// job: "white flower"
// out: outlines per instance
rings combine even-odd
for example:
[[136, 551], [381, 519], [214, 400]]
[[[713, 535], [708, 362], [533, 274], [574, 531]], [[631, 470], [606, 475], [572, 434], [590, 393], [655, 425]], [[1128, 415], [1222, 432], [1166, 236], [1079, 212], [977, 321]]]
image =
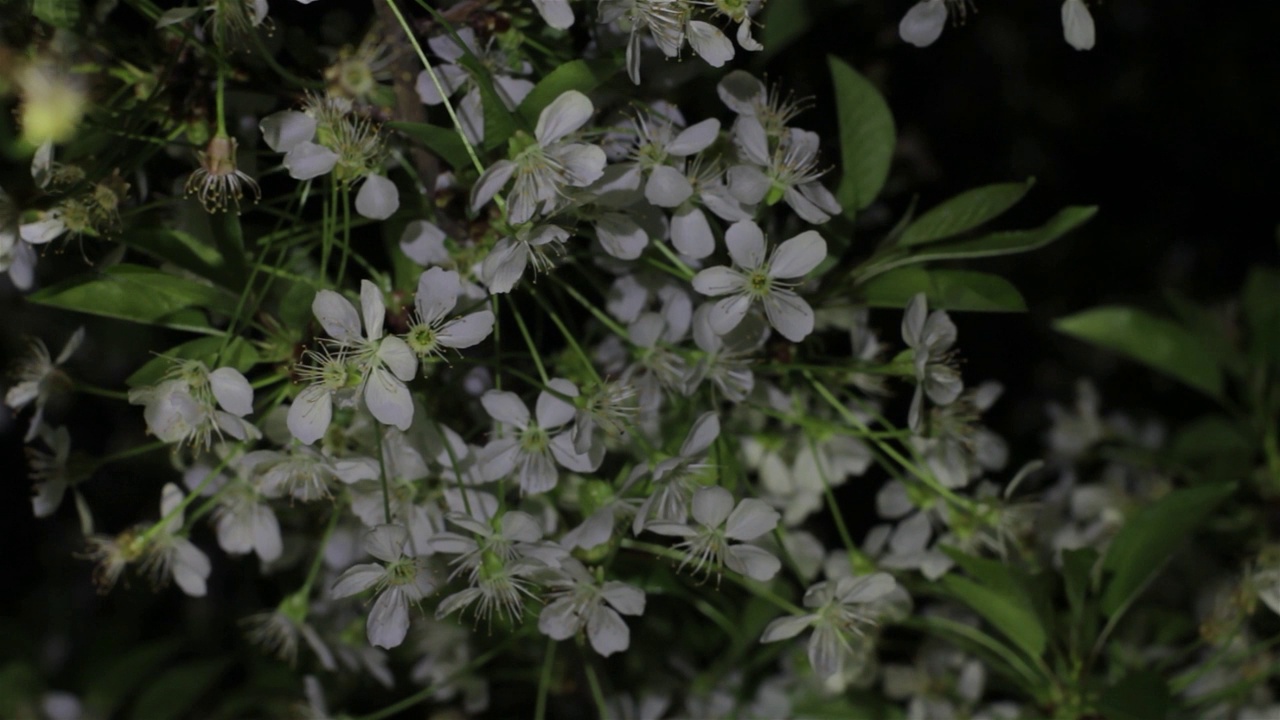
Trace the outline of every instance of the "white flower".
[[677, 547], [684, 549], [686, 556], [681, 565], [693, 564], [695, 573], [709, 564], [716, 569], [722, 566], [756, 580], [766, 581], [774, 577], [782, 565], [780, 561], [768, 552], [754, 545], [729, 543], [734, 540], [743, 543], [753, 540], [773, 530], [777, 525], [779, 514], [760, 500], [752, 498], [744, 499], [734, 506], [732, 493], [722, 487], [713, 486], [700, 488], [692, 497], [692, 514], [699, 527], [693, 528], [681, 523], [659, 521], [647, 524], [644, 529], [661, 534], [685, 538]]
[[72, 480], [68, 464], [70, 453], [70, 434], [64, 426], [52, 429], [46, 425], [42, 425], [39, 433], [40, 437], [52, 452], [47, 453], [29, 446], [27, 452], [30, 469], [29, 476], [35, 485], [32, 500], [34, 515], [39, 518], [49, 517], [58, 509]]
[[219, 505], [214, 512], [214, 520], [219, 545], [227, 554], [242, 555], [254, 552], [263, 563], [270, 563], [280, 558], [283, 548], [280, 526], [272, 507], [256, 486], [238, 476], [230, 480], [228, 485], [217, 494]]
[[565, 29], [573, 25], [575, 18], [567, 0], [532, 0], [534, 5], [547, 24], [553, 28], [560, 29]]
[[623, 175], [618, 181], [619, 186], [639, 187], [641, 176], [648, 175], [644, 185], [644, 196], [653, 205], [664, 208], [675, 208], [690, 198], [694, 190], [684, 171], [684, 159], [704, 150], [718, 138], [720, 122], [714, 118], [705, 120], [682, 130], [669, 118], [656, 113], [638, 116], [635, 121], [636, 139], [630, 151], [630, 160]]
[[533, 139], [518, 133], [513, 141], [514, 155], [510, 160], [498, 160], [480, 176], [472, 190], [470, 207], [477, 212], [514, 176], [514, 187], [507, 197], [509, 222], [517, 225], [527, 222], [537, 214], [549, 214], [565, 204], [564, 189], [568, 187], [586, 187], [601, 177], [606, 161], [605, 153], [600, 147], [582, 143], [567, 142], [566, 137], [580, 129], [590, 118], [594, 111], [591, 101], [581, 92], [571, 90], [562, 94], [540, 113]]
[[914, 352], [913, 360], [917, 385], [909, 413], [909, 425], [913, 432], [919, 432], [923, 425], [923, 398], [927, 394], [930, 400], [939, 405], [947, 405], [955, 401], [964, 388], [958, 371], [951, 364], [953, 355], [951, 351], [957, 339], [957, 329], [945, 311], [938, 310], [928, 315], [925, 293], [918, 293], [909, 303], [905, 310], [902, 325], [902, 334], [904, 341]]
[[606, 657], [629, 647], [631, 633], [619, 613], [638, 616], [644, 613], [645, 596], [642, 590], [631, 585], [616, 581], [598, 582], [577, 559], [567, 558], [546, 583], [550, 600], [540, 613], [538, 625], [540, 631], [554, 640], [565, 640], [575, 635], [585, 627], [590, 644], [597, 653]]
[[816, 610], [811, 614], [776, 619], [766, 628], [761, 638], [763, 644], [793, 638], [808, 627], [814, 628], [808, 646], [808, 656], [813, 669], [824, 679], [841, 674], [846, 659], [854, 655], [849, 636], [860, 638], [864, 634], [863, 626], [874, 626], [880, 613], [875, 604], [893, 592], [897, 585], [893, 577], [885, 573], [877, 573], [869, 576], [843, 577], [838, 580], [821, 582], [809, 588], [804, 597], [804, 606]]
[[926, 47], [936, 41], [945, 27], [948, 17], [947, 0], [921, 0], [909, 10], [900, 22], [899, 33], [903, 40], [917, 47]]
[[60, 368], [81, 345], [86, 332], [82, 326], [74, 332], [63, 347], [56, 359], [52, 359], [45, 344], [38, 339], [32, 339], [29, 346], [30, 357], [26, 358], [17, 366], [15, 374], [17, 382], [8, 389], [4, 398], [5, 404], [15, 411], [34, 403], [35, 411], [23, 441], [28, 442], [34, 439], [42, 423], [45, 407], [54, 393], [70, 384], [70, 378]]
[[383, 157], [383, 143], [377, 127], [369, 120], [352, 114], [350, 102], [339, 98], [311, 96], [304, 111], [282, 111], [264, 118], [259, 125], [266, 143], [273, 151], [285, 153], [283, 164], [295, 180], [309, 180], [333, 172], [338, 182], [351, 183], [364, 179], [356, 198], [355, 207], [360, 214], [371, 219], [382, 220], [393, 214], [399, 205], [398, 189], [392, 182], [377, 172]]
[[554, 266], [553, 254], [562, 254], [564, 241], [569, 238], [569, 232], [555, 225], [540, 225], [531, 224], [520, 227], [513, 236], [504, 237], [496, 243], [482, 263], [481, 276], [490, 293], [509, 293], [523, 275], [527, 266], [532, 263], [536, 272], [547, 272]]
[[334, 598], [344, 598], [377, 587], [378, 595], [367, 619], [367, 636], [371, 645], [390, 649], [400, 645], [406, 636], [409, 625], [409, 604], [419, 602], [436, 588], [424, 561], [406, 552], [409, 534], [405, 528], [397, 525], [380, 525], [364, 535], [362, 545], [366, 552], [382, 562], [359, 564], [348, 569], [335, 582], [331, 592]]
[[813, 330], [814, 316], [811, 307], [791, 289], [797, 280], [818, 266], [826, 257], [826, 243], [816, 231], [807, 231], [782, 243], [766, 258], [764, 237], [759, 227], [749, 219], [733, 224], [726, 233], [726, 244], [735, 267], [718, 266], [702, 270], [692, 280], [693, 288], [701, 294], [721, 298], [714, 305], [709, 318], [712, 329], [719, 334], [725, 334], [737, 327], [754, 303], [761, 302], [770, 325], [785, 337], [794, 342], [802, 341]]
[[420, 274], [415, 299], [416, 312], [405, 339], [410, 349], [424, 362], [431, 358], [443, 356], [444, 348], [464, 349], [476, 345], [492, 333], [495, 315], [489, 310], [485, 309], [464, 316], [452, 318], [446, 317], [454, 308], [462, 289], [458, 273], [437, 268], [431, 268]]
[[186, 538], [179, 535], [184, 526], [184, 514], [179, 508], [184, 499], [184, 494], [174, 483], [167, 483], [162, 490], [161, 518], [169, 518], [162, 529], [151, 541], [143, 567], [157, 584], [163, 583], [171, 576], [176, 583], [188, 596], [201, 597], [206, 594], [206, 582], [211, 570], [211, 565], [207, 556]]
[[755, 386], [755, 379], [751, 369], [752, 355], [762, 346], [769, 335], [768, 327], [755, 316], [750, 316], [731, 331], [723, 335], [717, 334], [712, 327], [710, 320], [713, 304], [703, 304], [695, 311], [692, 326], [694, 343], [705, 353], [688, 377], [686, 392], [691, 395], [704, 380], [710, 380], [716, 388], [734, 403], [743, 402]]
[[1077, 50], [1083, 51], [1092, 49], [1095, 44], [1095, 27], [1093, 19], [1083, 0], [1064, 0], [1061, 10], [1061, 14], [1065, 39], [1067, 43]]
[[719, 436], [721, 427], [718, 416], [713, 412], [707, 412], [698, 417], [690, 428], [676, 456], [659, 461], [650, 471], [643, 465], [637, 465], [620, 491], [624, 492], [645, 476], [651, 477], [654, 485], [649, 494], [636, 511], [636, 516], [633, 525], [633, 533], [637, 535], [652, 521], [682, 523], [686, 521], [689, 501], [699, 486], [697, 482], [700, 472], [712, 466], [704, 462], [709, 449]]
[[332, 417], [333, 394], [347, 387], [347, 362], [351, 363], [357, 373], [365, 404], [379, 422], [407, 430], [412, 422], [414, 411], [412, 398], [405, 384], [416, 376], [418, 360], [404, 339], [393, 335], [384, 337], [383, 332], [386, 311], [381, 292], [366, 279], [361, 286], [364, 334], [361, 336], [361, 315], [350, 301], [336, 292], [325, 290], [318, 291], [312, 305], [313, 313], [331, 339], [322, 345], [323, 352], [310, 355], [320, 364], [300, 368], [303, 377], [313, 382], [296, 398], [288, 413], [288, 427], [293, 435], [305, 444], [311, 444], [323, 435]]
[[[548, 391], [540, 392], [536, 406], [536, 415], [531, 418], [526, 405], [512, 392], [490, 390], [480, 399], [485, 409], [505, 430], [504, 436], [492, 440], [484, 449], [481, 472], [487, 481], [494, 481], [516, 474], [523, 492], [528, 494], [545, 492], [555, 487], [558, 480], [557, 464], [575, 472], [594, 472], [603, 461], [603, 447], [597, 447], [581, 453], [574, 446], [571, 433], [568, 429], [555, 433], [574, 418], [575, 406]], [[578, 389], [566, 380], [554, 379], [548, 385], [560, 395], [577, 397]]]
[[751, 205], [763, 202], [770, 205], [782, 199], [804, 220], [813, 224], [824, 223], [841, 212], [841, 207], [831, 192], [817, 180], [826, 172], [818, 168], [819, 139], [816, 133], [794, 128], [785, 128], [780, 132], [776, 146], [771, 152], [768, 131], [759, 117], [742, 116], [735, 125], [735, 140], [742, 153], [751, 164], [737, 165], [728, 170], [729, 192], [741, 202]]
[[258, 429], [242, 418], [253, 411], [253, 389], [241, 373], [233, 368], [220, 368], [211, 372], [200, 361], [180, 361], [159, 385], [136, 388], [129, 392], [129, 403], [144, 405], [144, 416], [149, 432], [166, 443], [188, 444], [207, 449], [215, 435], [220, 439], [224, 433], [238, 440], [259, 437]]

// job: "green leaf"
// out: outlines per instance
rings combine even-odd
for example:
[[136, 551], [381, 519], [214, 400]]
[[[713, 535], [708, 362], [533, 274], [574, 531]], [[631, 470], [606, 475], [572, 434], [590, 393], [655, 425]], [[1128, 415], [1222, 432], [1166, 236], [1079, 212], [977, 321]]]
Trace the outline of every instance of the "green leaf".
[[1164, 564], [1181, 542], [1190, 537], [1193, 531], [1215, 508], [1235, 491], [1236, 483], [1226, 483], [1175, 490], [1151, 505], [1136, 512], [1112, 541], [1103, 560], [1103, 568], [1112, 574], [1102, 594], [1102, 609], [1108, 617], [1127, 606], [1133, 596], [1142, 590], [1153, 576], [1160, 572]]
[[464, 144], [462, 136], [452, 128], [445, 128], [425, 123], [391, 122], [386, 125], [422, 143], [429, 150], [441, 158], [456, 171], [464, 170], [472, 167], [472, 162]]
[[128, 264], [117, 264], [100, 273], [74, 278], [28, 296], [31, 301], [55, 307], [163, 327], [210, 334], [220, 332], [210, 327], [202, 309], [211, 310], [228, 315], [234, 312], [234, 299], [225, 291], [148, 267]]
[[595, 89], [616, 74], [620, 66], [617, 62], [596, 60], [591, 61], [575, 60], [558, 67], [539, 82], [522, 101], [516, 111], [530, 127], [535, 126], [542, 111], [563, 93], [570, 90], [576, 90], [585, 94]]
[[930, 307], [956, 311], [1025, 312], [1027, 308], [1023, 297], [1013, 285], [999, 276], [986, 273], [971, 271], [903, 267], [875, 277], [860, 286], [859, 291], [861, 298], [870, 307], [902, 308], [919, 292], [926, 292]]
[[1248, 330], [1250, 355], [1260, 362], [1268, 363], [1274, 367], [1280, 366], [1280, 272], [1272, 268], [1255, 267], [1251, 271], [1243, 290], [1241, 301]]
[[979, 583], [951, 573], [938, 582], [946, 593], [969, 606], [1033, 658], [1042, 656], [1046, 645], [1046, 632], [1036, 612], [1024, 578], [1019, 577], [1012, 569], [998, 562], [974, 557], [945, 547], [944, 551]]
[[1214, 353], [1194, 334], [1176, 323], [1150, 315], [1138, 309], [1119, 306], [1094, 308], [1056, 321], [1053, 326], [1059, 331], [1085, 341], [1120, 353], [1149, 366], [1215, 398], [1221, 397], [1223, 389], [1222, 370]]
[[179, 718], [192, 716], [197, 704], [205, 694], [209, 692], [220, 677], [232, 665], [229, 658], [217, 658], [198, 661], [168, 669], [155, 678], [139, 696], [130, 717], [136, 720], [175, 720]]
[[912, 254], [905, 260], [895, 260], [892, 265], [956, 259], [969, 259], [1017, 254], [1032, 251], [1048, 245], [1090, 219], [1098, 209], [1093, 206], [1071, 206], [1063, 209], [1041, 227], [1027, 230], [1007, 231], [992, 233], [970, 240], [940, 244]]
[[1065, 593], [1073, 615], [1082, 612], [1087, 597], [1092, 586], [1092, 576], [1099, 557], [1097, 551], [1091, 548], [1084, 548], [1072, 550], [1064, 550], [1062, 554], [1063, 567], [1062, 572]]
[[243, 373], [261, 360], [258, 352], [251, 343], [240, 337], [232, 338], [225, 351], [219, 359], [218, 354], [223, 344], [223, 337], [202, 337], [181, 344], [150, 360], [126, 379], [126, 384], [131, 387], [157, 384], [172, 365], [172, 359], [199, 360], [211, 369], [218, 367], [231, 367]]
[[1097, 708], [1106, 720], [1159, 720], [1168, 716], [1173, 700], [1166, 682], [1157, 672], [1147, 670], [1137, 670], [1126, 675], [1114, 685], [1104, 690], [1098, 701]]
[[785, 2], [774, 2], [766, 4], [760, 18], [762, 27], [756, 37], [765, 48], [757, 54], [758, 62], [763, 62], [784, 49], [807, 32], [812, 24], [813, 20], [808, 0], [789, 0]]
[[[73, 28], [79, 20], [81, 12], [81, 2], [77, 0], [34, 0], [32, 7], [32, 14], [41, 21], [53, 26], [65, 29]], [[7, 13], [15, 13], [16, 9], [9, 7], [3, 11]]]
[[838, 113], [842, 177], [836, 196], [847, 216], [851, 217], [875, 200], [887, 179], [896, 142], [896, 133], [892, 116], [883, 98], [872, 84], [845, 62], [833, 56], [827, 56], [833, 81]]
[[977, 227], [1001, 215], [1020, 201], [1034, 184], [1034, 177], [1024, 182], [995, 184], [970, 190], [946, 201], [923, 214], [907, 228], [897, 243], [901, 246], [920, 245], [950, 238]]
[[122, 236], [121, 241], [127, 246], [141, 251], [158, 260], [171, 263], [215, 282], [223, 261], [221, 255], [216, 248], [185, 232], [152, 227], [132, 230]]

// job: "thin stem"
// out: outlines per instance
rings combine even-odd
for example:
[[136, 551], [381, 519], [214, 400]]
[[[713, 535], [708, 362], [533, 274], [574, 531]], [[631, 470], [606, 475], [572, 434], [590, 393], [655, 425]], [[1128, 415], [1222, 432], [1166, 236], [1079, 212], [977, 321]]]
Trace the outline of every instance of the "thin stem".
[[217, 65], [216, 88], [216, 109], [217, 137], [228, 137], [226, 126], [225, 111], [225, 77], [226, 73], [224, 64], [220, 59]]
[[[722, 575], [747, 590], [753, 594], [766, 600], [781, 609], [793, 615], [802, 615], [806, 614], [804, 610], [776, 594], [762, 583], [729, 570], [724, 570]], [[683, 552], [662, 546], [623, 538], [620, 543], [623, 548], [634, 549], [676, 561], [683, 561], [688, 558]]]
[[342, 254], [336, 280], [336, 285], [341, 286], [345, 275], [345, 271], [351, 251], [350, 240], [351, 225], [350, 220], [350, 184], [343, 182], [342, 187], [342, 199], [343, 231]]
[[521, 635], [511, 635], [500, 645], [479, 656], [443, 679], [404, 699], [373, 713], [356, 718], [354, 720], [382, 720], [396, 715], [426, 700], [467, 673], [473, 672], [507, 649]]
[[416, 35], [410, 27], [394, 0], [386, 0], [387, 6], [391, 9], [436, 89], [439, 96], [443, 99], [443, 103], [451, 122], [464, 146], [473, 165], [478, 173], [483, 173], [485, 169], [474, 148], [464, 132], [459, 118], [449, 97], [449, 93], [443, 85], [417, 39]]
[[544, 385], [549, 385], [549, 378], [532, 337], [523, 319], [515, 305], [515, 301], [509, 301], [511, 306], [513, 316], [516, 320], [519, 329], [528, 347], [533, 360]]
[[375, 424], [375, 434], [377, 438], [377, 447], [380, 479], [384, 506], [384, 514], [385, 522], [390, 524], [392, 520], [389, 496], [389, 492], [383, 447], [382, 429]]
[[544, 720], [546, 709], [547, 697], [549, 692], [552, 675], [552, 670], [558, 642], [549, 638], [547, 642], [547, 646], [540, 675], [534, 716], [535, 720]]
[[323, 564], [326, 546], [335, 529], [341, 514], [335, 506], [331, 514], [324, 533], [319, 544], [319, 548], [313, 560], [303, 585], [299, 592], [302, 597], [308, 597]]
[[608, 710], [600, 683], [590, 658], [583, 652], [584, 657], [583, 660], [584, 669], [593, 698], [600, 718], [604, 718], [608, 716]]
[[155, 450], [167, 447], [168, 443], [161, 441], [155, 442], [127, 449], [95, 460], [92, 466], [95, 470], [105, 465], [109, 464], [148, 453]]

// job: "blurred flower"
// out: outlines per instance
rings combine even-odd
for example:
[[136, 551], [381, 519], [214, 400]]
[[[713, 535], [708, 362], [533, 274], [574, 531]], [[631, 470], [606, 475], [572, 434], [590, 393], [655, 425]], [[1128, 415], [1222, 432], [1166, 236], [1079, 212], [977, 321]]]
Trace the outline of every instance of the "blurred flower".
[[815, 610], [812, 614], [779, 618], [766, 627], [761, 638], [762, 643], [776, 642], [794, 637], [807, 628], [814, 628], [808, 646], [808, 656], [813, 669], [823, 678], [840, 675], [847, 658], [855, 654], [850, 641], [863, 638], [866, 627], [875, 625], [879, 615], [877, 603], [896, 590], [897, 584], [893, 577], [886, 573], [876, 573], [868, 576], [848, 577], [821, 582], [809, 588], [804, 597], [804, 606]]
[[35, 410], [23, 441], [28, 442], [35, 438], [41, 426], [46, 405], [55, 394], [71, 385], [71, 378], [60, 368], [82, 344], [86, 331], [81, 327], [74, 332], [65, 344], [56, 359], [52, 359], [46, 345], [40, 339], [32, 339], [29, 344], [29, 356], [17, 364], [14, 373], [17, 382], [7, 390], [4, 401], [13, 411], [18, 411], [33, 403]]
[[957, 337], [957, 330], [945, 311], [938, 310], [928, 315], [926, 296], [923, 292], [914, 296], [905, 309], [902, 324], [902, 336], [905, 342], [913, 351], [913, 360], [917, 385], [912, 401], [909, 414], [909, 426], [913, 432], [921, 432], [923, 425], [923, 403], [926, 393], [931, 401], [939, 405], [947, 405], [956, 400], [964, 387], [958, 371], [952, 365], [952, 349]]
[[645, 594], [640, 589], [628, 584], [616, 581], [601, 582], [594, 578], [579, 561], [567, 557], [557, 570], [551, 571], [545, 583], [548, 588], [548, 602], [539, 615], [538, 629], [553, 640], [566, 640], [586, 628], [587, 637], [593, 649], [603, 657], [628, 649], [630, 642], [630, 631], [619, 614], [641, 616], [645, 606]]
[[1095, 44], [1095, 27], [1093, 19], [1083, 0], [1064, 0], [1061, 10], [1062, 20], [1066, 42], [1078, 51], [1091, 50]]
[[764, 581], [771, 579], [782, 566], [778, 559], [761, 548], [746, 544], [731, 544], [730, 540], [743, 543], [753, 540], [777, 527], [779, 514], [762, 501], [754, 498], [742, 499], [735, 508], [732, 494], [723, 488], [714, 486], [701, 488], [694, 493], [691, 503], [693, 519], [698, 523], [698, 527], [691, 527], [682, 523], [659, 521], [646, 524], [645, 529], [659, 534], [686, 538], [677, 546], [685, 551], [686, 556], [680, 565], [693, 564], [695, 572], [702, 570], [709, 572], [722, 566], [757, 580]]
[[203, 597], [206, 593], [206, 582], [212, 568], [208, 557], [183, 535], [184, 515], [180, 507], [184, 499], [184, 493], [174, 483], [167, 483], [162, 490], [161, 511], [162, 526], [146, 545], [142, 568], [157, 586], [163, 585], [171, 577], [185, 594], [195, 597]]

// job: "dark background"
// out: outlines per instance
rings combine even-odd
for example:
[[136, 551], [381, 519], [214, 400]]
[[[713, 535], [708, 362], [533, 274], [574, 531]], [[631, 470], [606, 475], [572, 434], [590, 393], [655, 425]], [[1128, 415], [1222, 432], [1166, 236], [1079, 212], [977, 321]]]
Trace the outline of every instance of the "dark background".
[[[1104, 407], [1176, 420], [1205, 409], [1197, 395], [1142, 369], [1052, 333], [1051, 319], [1102, 303], [1125, 302], [1163, 312], [1162, 296], [1172, 290], [1209, 304], [1222, 305], [1235, 293], [1251, 263], [1275, 264], [1280, 56], [1276, 42], [1280, 4], [1114, 0], [1090, 6], [1098, 26], [1098, 45], [1092, 52], [1077, 52], [1063, 42], [1057, 1], [984, 1], [962, 26], [949, 26], [935, 46], [920, 51], [897, 40], [896, 24], [911, 2], [830, 3], [811, 0], [806, 5], [814, 21], [808, 33], [767, 59], [767, 75], [817, 102], [797, 123], [834, 140], [835, 121], [824, 56], [834, 53], [873, 79], [884, 93], [899, 125], [899, 149], [883, 202], [869, 215], [885, 229], [918, 194], [922, 209], [975, 185], [1034, 177], [1039, 181], [1025, 202], [1006, 219], [1010, 227], [1038, 225], [1064, 204], [1101, 206], [1094, 220], [1046, 250], [973, 265], [1008, 277], [1023, 291], [1031, 311], [1025, 315], [956, 314], [966, 381], [1000, 380], [1008, 389], [987, 423], [1012, 441], [1014, 466], [1036, 457], [1048, 401], [1069, 402], [1076, 377], [1092, 376], [1102, 390]], [[76, 521], [69, 501], [51, 521], [32, 519], [20, 439], [27, 417], [13, 419], [0, 407], [0, 547], [7, 549], [0, 582], [0, 656], [38, 657], [47, 668], [58, 668], [69, 647], [37, 638], [101, 636], [104, 620], [159, 635], [183, 614], [204, 612], [204, 602], [180, 602], [176, 590], [153, 597], [141, 579], [98, 603], [89, 582], [90, 564], [73, 558]], [[132, 370], [133, 350], [149, 336], [128, 324], [88, 320], [29, 306], [0, 278], [0, 363], [8, 367], [28, 333], [43, 338], [54, 354], [80, 321], [91, 326], [90, 339], [70, 365], [73, 374], [113, 387]], [[83, 395], [50, 414], [71, 427], [75, 446], [101, 453], [142, 440], [141, 410]], [[118, 532], [158, 502], [154, 477], [119, 465], [87, 484], [102, 531]], [[226, 646], [228, 629], [195, 624], [203, 642]], [[897, 312], [874, 316], [887, 341], [897, 342]], [[229, 567], [215, 559], [214, 578], [225, 588], [237, 582]], [[272, 15], [287, 18], [314, 9], [273, 2]], [[0, 176], [7, 185], [27, 168], [9, 164]], [[771, 5], [799, 7], [798, 0], [772, 0]]]

